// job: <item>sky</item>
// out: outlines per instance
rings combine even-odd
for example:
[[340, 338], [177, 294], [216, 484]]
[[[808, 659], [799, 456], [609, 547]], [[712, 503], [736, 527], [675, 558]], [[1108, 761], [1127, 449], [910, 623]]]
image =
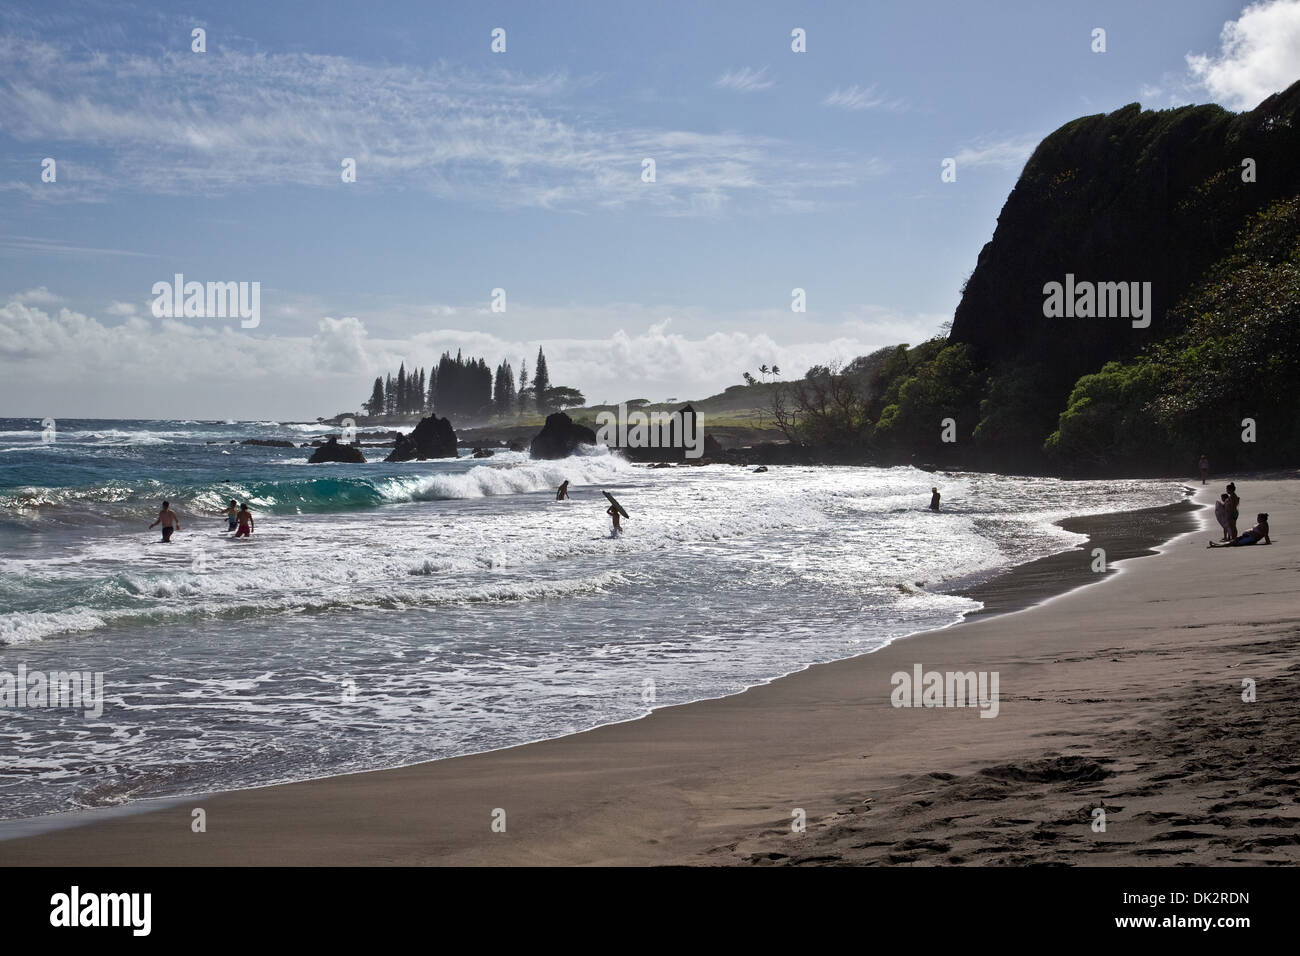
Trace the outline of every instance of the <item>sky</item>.
[[[376, 375], [435, 362], [445, 349], [530, 368], [544, 347], [553, 383], [579, 387], [591, 402], [707, 397], [772, 364], [786, 377], [900, 342], [916, 343], [941, 333], [1030, 151], [1064, 122], [1138, 102], [1151, 110], [1209, 101], [1239, 111], [1300, 79], [1300, 0], [1092, 2], [622, 2], [247, 2], [150, 4], [111, 2], [7, 4], [0, 12], [0, 416], [307, 419], [358, 409]], [[155, 282], [259, 282], [258, 325], [223, 316], [155, 316]], [[943, 160], [955, 159], [956, 181], [941, 181]], [[806, 311], [792, 311], [793, 289], [804, 289]]]

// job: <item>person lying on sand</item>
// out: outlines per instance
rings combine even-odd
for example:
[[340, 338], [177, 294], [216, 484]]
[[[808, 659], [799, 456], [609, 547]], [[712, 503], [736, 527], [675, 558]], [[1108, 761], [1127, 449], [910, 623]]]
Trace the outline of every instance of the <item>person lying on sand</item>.
[[169, 502], [165, 500], [162, 504], [162, 508], [158, 518], [148, 527], [152, 528], [162, 524], [162, 543], [170, 543], [173, 532], [180, 529], [178, 514], [170, 508]]
[[254, 522], [253, 517], [248, 507], [246, 502], [241, 507], [238, 513], [238, 529], [234, 537], [249, 537], [254, 527]]
[[1210, 542], [1208, 546], [1212, 548], [1242, 546], [1259, 544], [1270, 545], [1271, 541], [1269, 536], [1268, 513], [1257, 514], [1257, 523], [1255, 527], [1248, 531], [1225, 543]]
[[565, 480], [559, 487], [557, 491], [556, 498], [557, 501], [565, 500], [569, 498], [568, 490], [569, 480]]

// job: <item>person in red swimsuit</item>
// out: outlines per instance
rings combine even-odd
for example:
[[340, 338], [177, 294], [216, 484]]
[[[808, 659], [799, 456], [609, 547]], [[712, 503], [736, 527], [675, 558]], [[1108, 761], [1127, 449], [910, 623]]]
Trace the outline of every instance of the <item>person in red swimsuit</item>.
[[249, 537], [254, 527], [254, 522], [253, 517], [248, 508], [247, 503], [244, 503], [237, 514], [238, 526], [235, 537]]

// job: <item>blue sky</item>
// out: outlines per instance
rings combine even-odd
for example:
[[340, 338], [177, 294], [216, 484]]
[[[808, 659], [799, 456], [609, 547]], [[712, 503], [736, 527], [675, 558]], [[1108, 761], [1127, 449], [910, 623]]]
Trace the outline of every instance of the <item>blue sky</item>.
[[[0, 302], [0, 402], [12, 414], [307, 418], [357, 407], [374, 375], [400, 362], [429, 365], [447, 347], [514, 363], [546, 347], [553, 380], [582, 388], [592, 400], [702, 396], [732, 384], [766, 360], [789, 374], [898, 341], [918, 342], [940, 330], [1032, 146], [1065, 121], [1139, 101], [1152, 109], [1210, 100], [1243, 109], [1300, 76], [1300, 2], [1276, 0], [1244, 13], [1240, 2], [654, 3], [56, 3], [0, 13]], [[180, 271], [193, 280], [261, 282], [261, 322], [255, 330], [221, 319], [158, 320], [150, 313], [151, 285]], [[791, 288], [807, 290], [808, 312], [790, 312]], [[340, 182], [342, 158], [357, 159], [357, 183]], [[40, 182], [42, 158], [57, 160], [57, 183]], [[943, 158], [957, 158], [957, 182], [939, 181]], [[791, 52], [792, 28], [807, 31], [807, 53]], [[506, 289], [506, 313], [489, 311], [491, 291]], [[206, 30], [206, 53], [191, 52], [192, 28]], [[490, 51], [494, 27], [506, 30], [506, 53]], [[655, 159], [657, 182], [641, 182], [642, 159]], [[1106, 53], [1091, 52], [1095, 27], [1106, 29]]]

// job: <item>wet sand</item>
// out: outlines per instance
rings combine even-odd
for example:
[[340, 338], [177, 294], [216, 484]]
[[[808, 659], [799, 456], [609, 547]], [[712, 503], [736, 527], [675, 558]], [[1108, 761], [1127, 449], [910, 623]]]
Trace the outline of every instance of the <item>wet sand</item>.
[[[1294, 597], [1300, 559], [1299, 481], [1237, 479], [1245, 510], [1271, 512], [1274, 546], [1208, 551], [1210, 512], [1196, 511], [1197, 530], [1082, 587], [1018, 613], [980, 616], [956, 626], [900, 640], [873, 654], [815, 667], [731, 697], [658, 710], [646, 718], [545, 742], [399, 769], [188, 799], [154, 810], [0, 843], [0, 863], [80, 865], [149, 864], [696, 864], [700, 865], [1296, 863], [1300, 858], [1300, 769], [1295, 730], [1300, 713], [1300, 603]], [[924, 670], [997, 672], [999, 715], [989, 720], [972, 707], [892, 707], [893, 674]], [[207, 832], [191, 832], [192, 811], [206, 811]], [[1086, 546], [1060, 561], [1092, 562]], [[1243, 679], [1253, 681], [1256, 700], [1243, 701]], [[1206, 504], [1218, 486], [1198, 487], [1197, 500]]]

